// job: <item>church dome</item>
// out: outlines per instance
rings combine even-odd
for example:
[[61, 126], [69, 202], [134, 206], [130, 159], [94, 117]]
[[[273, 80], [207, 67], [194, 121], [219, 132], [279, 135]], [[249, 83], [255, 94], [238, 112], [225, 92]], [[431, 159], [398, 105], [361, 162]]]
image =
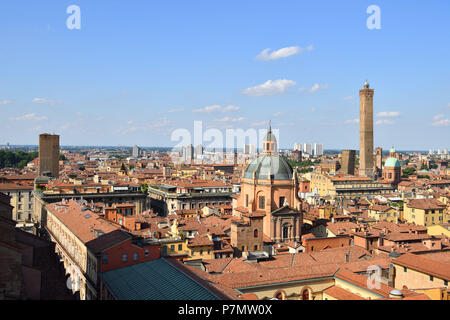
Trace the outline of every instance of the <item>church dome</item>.
[[399, 160], [397, 158], [393, 158], [391, 157], [387, 159], [384, 165], [386, 167], [401, 167], [400, 164]]
[[244, 178], [255, 179], [268, 179], [269, 175], [270, 174], [274, 180], [291, 180], [293, 176], [293, 170], [291, 166], [282, 158], [277, 155], [262, 155], [255, 159], [249, 164], [245, 170], [244, 174]]

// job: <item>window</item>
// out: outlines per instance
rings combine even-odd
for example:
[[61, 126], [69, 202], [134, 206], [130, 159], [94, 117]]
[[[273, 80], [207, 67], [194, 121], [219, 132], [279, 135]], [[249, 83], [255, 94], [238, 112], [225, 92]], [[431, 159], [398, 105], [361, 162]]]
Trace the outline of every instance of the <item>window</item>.
[[127, 261], [127, 254], [122, 254], [122, 261], [125, 262]]
[[178, 250], [181, 251], [182, 249], [182, 244], [179, 244], [178, 246]]
[[138, 260], [138, 255], [139, 254], [135, 253], [133, 255], [133, 260], [136, 261]]
[[103, 256], [103, 264], [107, 264], [108, 256], [109, 255], [105, 254]]
[[407, 272], [407, 267], [404, 267], [404, 272]]
[[258, 236], [258, 231], [256, 228], [254, 231], [254, 238], [257, 238]]
[[149, 255], [149, 249], [147, 249], [149, 248], [145, 249], [145, 257], [148, 257]]
[[258, 245], [255, 245], [254, 247], [254, 251], [257, 251], [258, 249]]
[[265, 198], [264, 196], [260, 196], [259, 199], [259, 208], [261, 209], [265, 209]]
[[448, 281], [446, 280], [444, 280], [444, 285], [447, 286], [448, 286]]
[[202, 255], [203, 254], [203, 250], [202, 249], [199, 251], [200, 255]]
[[285, 201], [285, 197], [280, 197], [279, 200], [279, 207], [282, 207], [284, 205]]
[[430, 281], [433, 281], [434, 279], [434, 277], [430, 275]]
[[171, 251], [172, 253], [175, 249], [175, 245], [171, 245]]
[[246, 196], [246, 205], [244, 206], [248, 207], [249, 199], [248, 193]]

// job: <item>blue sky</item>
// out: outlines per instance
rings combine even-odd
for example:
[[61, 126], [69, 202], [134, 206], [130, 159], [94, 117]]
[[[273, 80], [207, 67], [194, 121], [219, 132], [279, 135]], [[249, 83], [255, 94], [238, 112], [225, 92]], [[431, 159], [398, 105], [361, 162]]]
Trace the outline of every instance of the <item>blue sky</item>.
[[[0, 144], [37, 144], [39, 132], [60, 133], [62, 145], [115, 145], [172, 146], [171, 134], [177, 127], [192, 130], [194, 120], [202, 120], [204, 128], [216, 128], [225, 132], [226, 128], [265, 128], [268, 120], [279, 130], [280, 147], [287, 148], [298, 142], [321, 142], [327, 148], [358, 148], [359, 90], [367, 78], [375, 91], [375, 146], [389, 148], [393, 145], [399, 150], [448, 148], [450, 133], [450, 1], [415, 1], [350, 0], [346, 1], [201, 1], [16, 1], [0, 2], [0, 120]], [[68, 30], [66, 8], [73, 3], [81, 8], [81, 30]], [[369, 30], [366, 25], [368, 6], [374, 4], [381, 8], [381, 30]], [[266, 48], [267, 58], [273, 52], [272, 59], [257, 58]]]

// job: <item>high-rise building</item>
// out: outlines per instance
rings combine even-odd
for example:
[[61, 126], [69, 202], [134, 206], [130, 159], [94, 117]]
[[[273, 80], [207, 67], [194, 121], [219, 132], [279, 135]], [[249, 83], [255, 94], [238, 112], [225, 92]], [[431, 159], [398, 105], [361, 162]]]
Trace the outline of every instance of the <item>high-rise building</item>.
[[364, 88], [360, 90], [360, 154], [359, 175], [366, 177], [373, 177], [374, 170], [373, 151], [373, 104], [374, 90], [370, 88], [369, 83], [366, 81]]
[[303, 149], [303, 145], [300, 143], [295, 143], [294, 146], [294, 151], [302, 151]]
[[312, 144], [308, 143], [304, 143], [303, 148], [303, 152], [307, 154], [312, 155]]
[[314, 146], [314, 156], [319, 156], [323, 155], [323, 144], [315, 143]]
[[300, 150], [294, 150], [291, 154], [291, 156], [292, 160], [298, 162], [302, 161], [302, 151]]
[[250, 155], [251, 154], [255, 154], [256, 152], [256, 146], [252, 144], [245, 144], [244, 147], [244, 154]]
[[343, 150], [341, 156], [341, 173], [349, 175], [354, 175], [355, 173], [355, 165], [356, 151], [354, 150]]
[[132, 149], [132, 157], [135, 158], [139, 158], [140, 154], [140, 148], [136, 145], [134, 145]]
[[52, 135], [47, 133], [39, 135], [39, 162], [38, 175], [41, 176], [47, 173], [52, 177], [57, 178], [59, 177], [59, 160], [60, 154], [59, 135]]
[[192, 144], [189, 144], [186, 148], [186, 157], [185, 159], [187, 163], [191, 163], [194, 158], [194, 148]]
[[200, 158], [203, 154], [203, 146], [202, 144], [198, 144], [195, 149], [195, 154], [196, 158]]

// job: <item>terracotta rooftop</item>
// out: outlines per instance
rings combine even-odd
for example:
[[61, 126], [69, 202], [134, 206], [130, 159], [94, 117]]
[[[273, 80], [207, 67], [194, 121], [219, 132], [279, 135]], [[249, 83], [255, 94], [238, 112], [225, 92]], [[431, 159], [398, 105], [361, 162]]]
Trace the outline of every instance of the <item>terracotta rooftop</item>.
[[64, 206], [62, 202], [46, 205], [47, 209], [63, 223], [66, 227], [70, 229], [72, 233], [76, 235], [82, 242], [86, 243], [97, 238], [94, 231], [95, 230], [101, 231], [104, 235], [120, 228], [101, 218], [95, 213], [89, 210], [82, 211], [83, 207], [73, 200], [69, 200]]
[[430, 199], [414, 199], [408, 200], [406, 204], [407, 204], [408, 207], [413, 208], [425, 210], [431, 210], [442, 209], [446, 208], [446, 205], [437, 199], [432, 198]]
[[[393, 263], [427, 274], [432, 275], [445, 280], [450, 280], [450, 263], [443, 262], [434, 260], [426, 257], [426, 255], [417, 255], [406, 253], [401, 256], [393, 260]], [[447, 253], [450, 254], [450, 252]]]

